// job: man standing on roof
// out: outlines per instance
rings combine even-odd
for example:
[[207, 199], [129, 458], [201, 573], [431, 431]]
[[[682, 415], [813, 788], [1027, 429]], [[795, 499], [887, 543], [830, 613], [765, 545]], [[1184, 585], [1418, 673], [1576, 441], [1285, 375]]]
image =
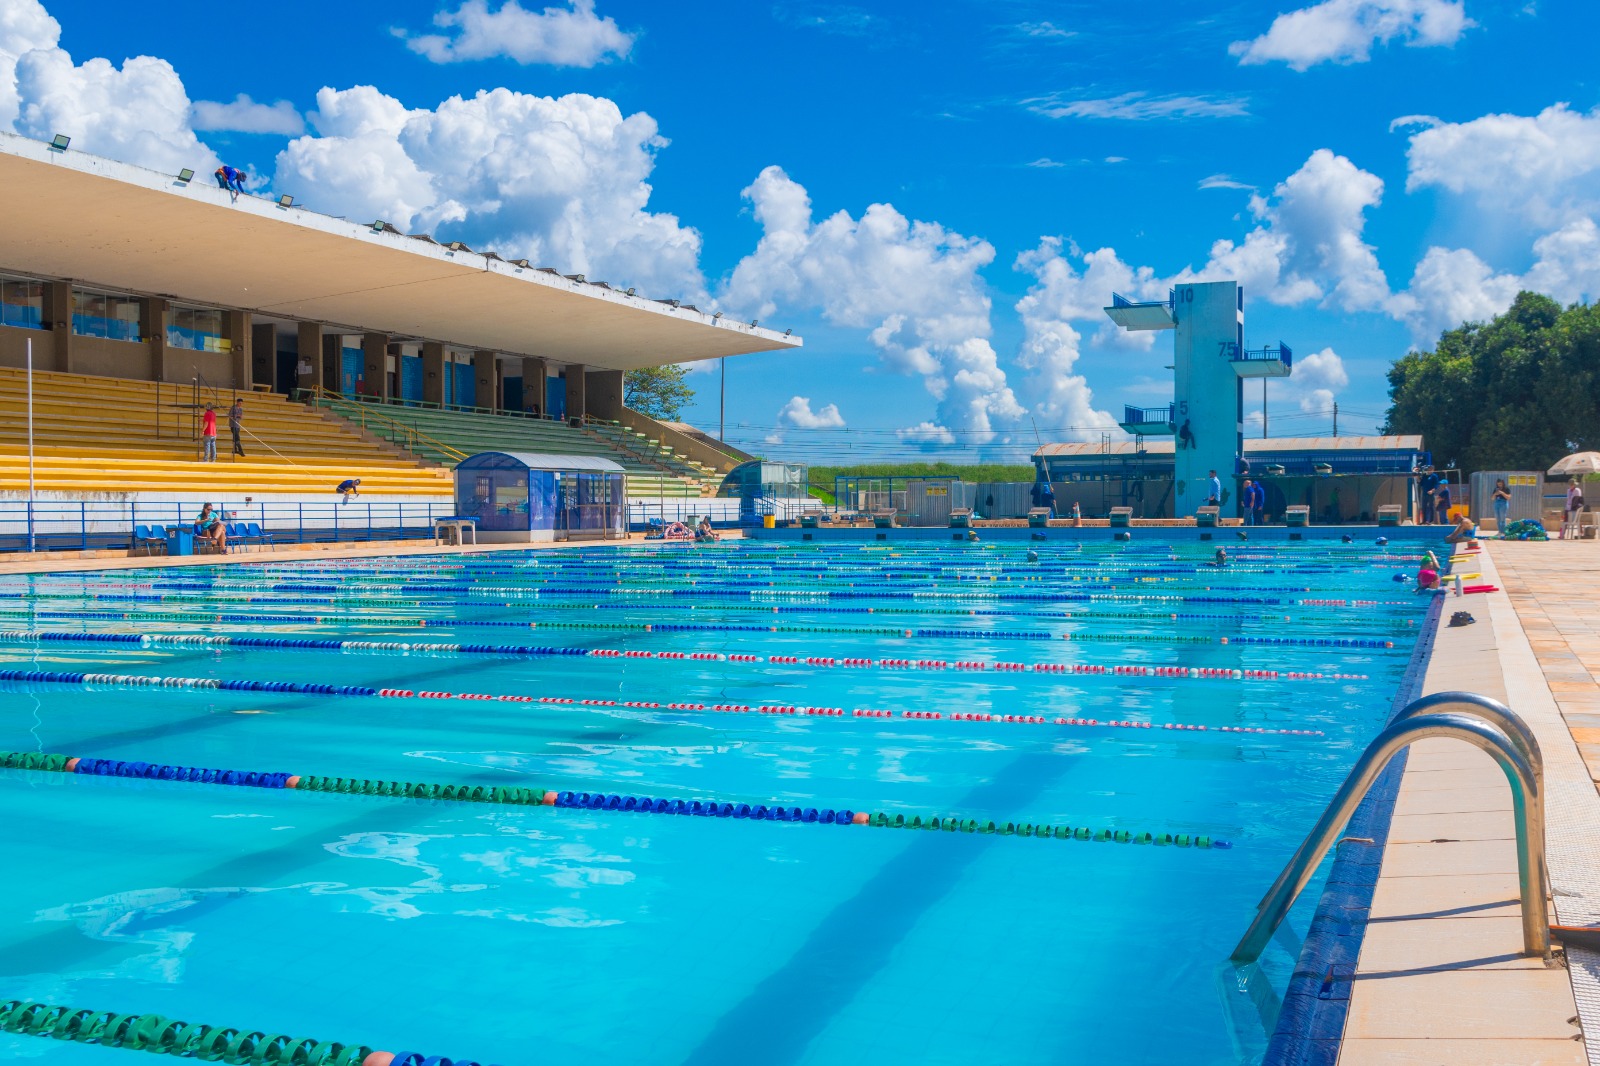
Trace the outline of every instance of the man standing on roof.
[[233, 443], [233, 453], [237, 456], [245, 456], [241, 441], [243, 408], [242, 399], [236, 397], [235, 401], [228, 414], [228, 423], [231, 431]]
[[216, 462], [217, 421], [215, 409], [212, 405], [207, 405], [202, 416], [201, 425], [201, 430], [203, 445], [201, 462]]

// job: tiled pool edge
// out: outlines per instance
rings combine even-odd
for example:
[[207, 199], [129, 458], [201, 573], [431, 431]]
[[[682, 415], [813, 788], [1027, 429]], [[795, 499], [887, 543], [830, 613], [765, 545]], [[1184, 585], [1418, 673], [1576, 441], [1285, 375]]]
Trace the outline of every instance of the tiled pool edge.
[[[1352, 981], [1365, 932], [1395, 804], [1407, 759], [1404, 751], [1391, 761], [1351, 818], [1343, 836], [1371, 838], [1371, 845], [1352, 841], [1340, 843], [1285, 994], [1278, 1021], [1263, 1058], [1264, 1066], [1323, 1066], [1337, 1061], [1350, 1000]], [[1420, 694], [1444, 601], [1437, 596], [1425, 619], [1411, 657], [1391, 705], [1390, 719]]]

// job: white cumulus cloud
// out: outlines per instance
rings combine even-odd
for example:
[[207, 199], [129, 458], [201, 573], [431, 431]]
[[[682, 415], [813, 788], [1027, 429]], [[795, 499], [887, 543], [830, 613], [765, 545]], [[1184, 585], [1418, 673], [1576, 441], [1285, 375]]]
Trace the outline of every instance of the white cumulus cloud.
[[954, 443], [955, 437], [948, 428], [930, 421], [924, 421], [913, 426], [896, 430], [896, 437], [903, 441], [928, 445], [949, 445]]
[[846, 423], [836, 404], [828, 404], [813, 412], [811, 402], [809, 398], [796, 395], [791, 398], [778, 413], [779, 423], [802, 429], [835, 429], [844, 428]]
[[179, 75], [167, 61], [145, 55], [125, 60], [120, 68], [103, 58], [91, 58], [79, 66], [62, 48], [38, 48], [20, 55], [14, 71], [19, 110], [15, 126], [18, 133], [45, 140], [58, 133], [71, 135], [73, 148], [160, 170], [174, 171], [187, 167], [206, 174], [219, 165], [216, 155], [197, 137], [190, 123], [191, 104]]
[[1302, 167], [1275, 187], [1269, 197], [1252, 196], [1251, 209], [1260, 223], [1241, 243], [1220, 239], [1212, 248], [1209, 263], [1199, 271], [1180, 274], [1177, 281], [1234, 278], [1272, 302], [1287, 305], [1316, 301], [1327, 307], [1353, 311], [1381, 309], [1390, 291], [1373, 247], [1364, 241], [1365, 212], [1381, 203], [1383, 181], [1327, 149], [1317, 149]]
[[272, 104], [258, 103], [246, 94], [240, 93], [232, 102], [195, 101], [192, 106], [192, 125], [194, 129], [204, 131], [215, 130], [296, 136], [304, 131], [304, 121], [292, 103], [284, 99]]
[[1324, 0], [1320, 3], [1276, 16], [1266, 33], [1249, 41], [1234, 42], [1228, 50], [1244, 65], [1284, 62], [1296, 71], [1304, 71], [1322, 62], [1349, 64], [1369, 61], [1373, 45], [1398, 41], [1412, 47], [1452, 46], [1473, 23], [1466, 15], [1462, 0]]
[[667, 144], [652, 117], [642, 112], [626, 116], [608, 99], [579, 94], [551, 98], [498, 89], [446, 100], [433, 109], [410, 109], [369, 85], [343, 90], [321, 89], [310, 121], [316, 132], [290, 142], [277, 158], [278, 183], [315, 208], [360, 219], [381, 218], [403, 229], [441, 230], [473, 247], [640, 289], [650, 295], [701, 299], [705, 291], [698, 264], [701, 236], [672, 215], [648, 210], [656, 152]]
[[1472, 197], [1497, 213], [1511, 213], [1543, 226], [1555, 225], [1576, 211], [1593, 212], [1600, 203], [1600, 107], [1585, 114], [1558, 103], [1533, 116], [1490, 114], [1462, 123], [1438, 123], [1411, 135], [1408, 151], [1407, 191], [1433, 187]]
[[523, 8], [516, 0], [507, 0], [496, 10], [490, 10], [486, 0], [465, 0], [457, 10], [439, 12], [433, 22], [444, 33], [410, 36], [400, 32], [408, 47], [436, 64], [503, 57], [524, 65], [538, 64], [585, 68], [629, 55], [635, 37], [619, 28], [613, 18], [597, 16], [593, 0], [571, 0], [570, 6], [549, 6], [538, 12]]
[[7, 0], [0, 4], [0, 127], [10, 130], [18, 116], [20, 105], [16, 82], [16, 65], [21, 56], [37, 49], [56, 49], [60, 35], [60, 25], [37, 0]]
[[858, 219], [843, 210], [814, 221], [809, 193], [777, 166], [769, 166], [743, 191], [764, 231], [755, 251], [737, 264], [721, 296], [722, 303], [752, 317], [769, 318], [780, 306], [816, 308], [833, 324], [866, 330], [884, 365], [894, 372], [919, 375], [937, 404], [938, 425], [962, 432], [964, 440], [981, 445], [993, 439], [995, 428], [1013, 425], [1025, 412], [1016, 399], [989, 341], [991, 304], [979, 271], [993, 260], [994, 250], [987, 242], [949, 231], [936, 223], [911, 221], [889, 204], [871, 204]]

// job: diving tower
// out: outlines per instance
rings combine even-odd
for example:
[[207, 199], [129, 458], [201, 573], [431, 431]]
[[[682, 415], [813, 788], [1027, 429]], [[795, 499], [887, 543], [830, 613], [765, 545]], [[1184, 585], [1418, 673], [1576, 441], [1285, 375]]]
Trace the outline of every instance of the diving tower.
[[1166, 435], [1175, 436], [1174, 514], [1191, 515], [1206, 503], [1210, 470], [1222, 480], [1226, 497], [1221, 513], [1237, 516], [1243, 442], [1243, 382], [1248, 379], [1288, 376], [1292, 370], [1292, 350], [1282, 342], [1257, 349], [1244, 348], [1243, 288], [1235, 281], [1180, 284], [1170, 289], [1167, 301], [1135, 302], [1115, 293], [1104, 312], [1120, 327], [1130, 332], [1174, 330], [1174, 401], [1166, 407], [1126, 407], [1120, 427], [1138, 437]]

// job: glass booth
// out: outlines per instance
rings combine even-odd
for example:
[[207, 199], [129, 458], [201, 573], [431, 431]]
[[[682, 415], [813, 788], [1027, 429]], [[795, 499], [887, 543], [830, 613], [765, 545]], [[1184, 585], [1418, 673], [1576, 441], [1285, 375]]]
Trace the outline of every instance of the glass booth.
[[498, 452], [483, 452], [466, 458], [455, 469], [456, 516], [476, 519], [478, 540], [488, 543], [535, 542], [586, 538], [608, 539], [626, 536], [626, 489], [624, 468], [610, 460], [598, 457]]

